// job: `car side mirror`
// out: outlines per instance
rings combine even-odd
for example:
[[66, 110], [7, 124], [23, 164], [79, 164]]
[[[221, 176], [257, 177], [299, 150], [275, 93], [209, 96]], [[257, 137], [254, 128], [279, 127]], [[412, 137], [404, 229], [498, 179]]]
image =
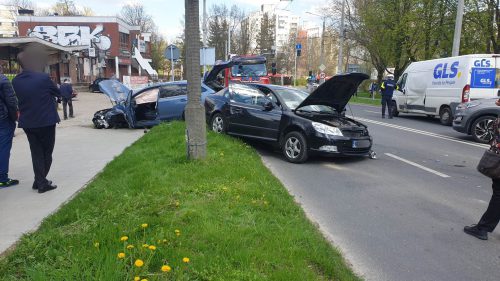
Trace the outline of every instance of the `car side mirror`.
[[273, 103], [271, 102], [273, 101], [268, 100], [264, 101], [263, 106], [263, 107], [265, 111], [269, 111], [273, 109], [274, 107]]

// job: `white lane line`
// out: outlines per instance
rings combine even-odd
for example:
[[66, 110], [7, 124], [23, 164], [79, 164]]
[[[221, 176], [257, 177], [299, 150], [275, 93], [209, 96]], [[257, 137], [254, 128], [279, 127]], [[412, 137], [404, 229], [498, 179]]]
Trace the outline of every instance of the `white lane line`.
[[426, 131], [415, 129], [410, 128], [378, 121], [358, 117], [354, 117], [352, 118], [363, 122], [375, 124], [392, 128], [406, 131], [415, 133], [432, 137], [446, 140], [454, 142], [468, 145], [481, 148], [489, 148], [490, 146], [485, 144], [481, 144], [467, 141], [460, 140], [455, 138], [444, 135], [434, 133]]
[[381, 112], [376, 111], [364, 110], [365, 112], [372, 113], [380, 114]]
[[385, 155], [401, 161], [408, 164], [426, 171], [441, 177], [445, 178], [449, 178], [450, 176], [447, 175], [439, 172], [435, 170], [431, 169], [416, 163], [405, 159], [389, 153], [385, 153]]

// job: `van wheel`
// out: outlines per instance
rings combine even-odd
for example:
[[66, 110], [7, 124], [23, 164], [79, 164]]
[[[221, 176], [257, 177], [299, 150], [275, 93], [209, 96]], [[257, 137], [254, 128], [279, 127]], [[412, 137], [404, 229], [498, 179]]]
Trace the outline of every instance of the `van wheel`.
[[439, 117], [440, 115], [440, 122], [442, 125], [449, 126], [452, 124], [452, 113], [450, 108], [446, 106], [441, 109], [440, 112]]
[[492, 140], [494, 132], [493, 131], [493, 126], [496, 118], [492, 116], [483, 116], [474, 121], [474, 122], [471, 128], [471, 134], [475, 141], [481, 143], [487, 144], [488, 143]]
[[308, 157], [308, 149], [306, 140], [302, 133], [296, 131], [292, 131], [286, 135], [283, 141], [283, 145], [282, 147], [283, 153], [287, 161], [294, 163], [302, 163], [306, 161]]
[[397, 117], [399, 116], [399, 112], [397, 107], [397, 103], [394, 101], [392, 101], [392, 107], [391, 105], [392, 115], [393, 117]]

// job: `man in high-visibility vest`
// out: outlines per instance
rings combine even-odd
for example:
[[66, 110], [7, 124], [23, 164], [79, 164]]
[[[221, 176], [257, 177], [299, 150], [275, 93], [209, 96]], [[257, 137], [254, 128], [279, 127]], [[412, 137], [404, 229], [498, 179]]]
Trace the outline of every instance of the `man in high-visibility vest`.
[[394, 90], [397, 89], [397, 86], [393, 75], [388, 75], [386, 80], [384, 80], [381, 84], [380, 89], [382, 96], [381, 103], [382, 101], [382, 118], [385, 118], [386, 105], [388, 109], [389, 120], [393, 118], [392, 102], [392, 98]]

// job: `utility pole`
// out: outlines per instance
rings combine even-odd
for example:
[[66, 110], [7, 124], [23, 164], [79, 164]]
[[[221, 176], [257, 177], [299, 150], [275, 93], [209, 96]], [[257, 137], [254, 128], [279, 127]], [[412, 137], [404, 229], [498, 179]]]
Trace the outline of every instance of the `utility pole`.
[[454, 35], [453, 43], [452, 56], [457, 56], [459, 55], [460, 43], [461, 32], [462, 28], [462, 24], [464, 9], [464, 0], [458, 0], [457, 11], [457, 12]]
[[342, 3], [342, 7], [341, 22], [340, 31], [339, 50], [338, 57], [337, 74], [338, 74], [342, 73], [343, 55], [344, 35], [344, 30], [345, 4], [345, 0], [343, 0]]

